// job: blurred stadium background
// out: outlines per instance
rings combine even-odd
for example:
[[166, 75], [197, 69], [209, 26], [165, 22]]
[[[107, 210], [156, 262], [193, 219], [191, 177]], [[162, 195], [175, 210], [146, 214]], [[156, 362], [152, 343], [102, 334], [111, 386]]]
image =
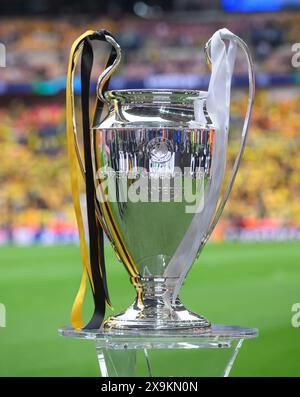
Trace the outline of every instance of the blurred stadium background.
[[[183, 292], [185, 301], [214, 321], [260, 327], [261, 337], [245, 344], [232, 375], [300, 375], [300, 330], [291, 327], [291, 306], [300, 299], [299, 289], [300, 189], [300, 116], [300, 70], [291, 66], [292, 44], [299, 41], [300, 1], [209, 1], [205, 0], [139, 1], [36, 1], [2, 0], [0, 6], [0, 40], [6, 47], [6, 67], [0, 69], [0, 137], [1, 149], [0, 182], [0, 300], [7, 307], [7, 327], [0, 330], [0, 375], [98, 375], [92, 344], [85, 342], [63, 340], [56, 335], [56, 328], [68, 322], [68, 315], [80, 276], [80, 257], [77, 245], [77, 234], [71, 199], [65, 136], [65, 77], [70, 46], [75, 38], [87, 29], [105, 28], [115, 33], [124, 50], [122, 66], [111, 81], [111, 88], [175, 88], [206, 89], [210, 74], [205, 66], [203, 47], [208, 38], [219, 28], [226, 27], [243, 38], [251, 47], [256, 69], [257, 91], [248, 145], [229, 203], [210, 243], [189, 277]], [[246, 65], [238, 55], [233, 84], [229, 162], [229, 167], [234, 160], [247, 99]], [[133, 294], [125, 273], [108, 247], [107, 253], [114, 307], [118, 309], [127, 307]], [[94, 69], [94, 84], [105, 58], [105, 49], [98, 48], [99, 67]], [[186, 371], [192, 371], [196, 360], [192, 359]], [[80, 91], [79, 78], [75, 83], [76, 91]]]

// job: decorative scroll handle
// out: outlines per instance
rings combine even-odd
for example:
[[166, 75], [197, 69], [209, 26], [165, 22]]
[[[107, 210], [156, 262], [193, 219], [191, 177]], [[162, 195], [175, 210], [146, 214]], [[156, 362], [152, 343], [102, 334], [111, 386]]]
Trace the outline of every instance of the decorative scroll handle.
[[[108, 34], [104, 34], [105, 41], [109, 43], [115, 51], [114, 60], [110, 66], [107, 66], [103, 73], [102, 73], [98, 79], [96, 91], [97, 98], [103, 103], [104, 99], [102, 95], [102, 91], [109, 78], [113, 72], [119, 64], [121, 59], [121, 49], [117, 42], [115, 41], [113, 37]], [[70, 77], [71, 81], [70, 88], [70, 103], [72, 122], [72, 133], [74, 137], [74, 143], [76, 154], [77, 160], [83, 177], [85, 180], [86, 174], [85, 163], [83, 158], [81, 152], [78, 140], [77, 123], [76, 124], [75, 103], [74, 81], [75, 73], [75, 67], [71, 69]], [[96, 202], [96, 211], [97, 217], [103, 228], [113, 247], [119, 260], [120, 257], [119, 252], [118, 252], [107, 228], [104, 220], [101, 214], [98, 204]], [[74, 52], [74, 63], [77, 64], [83, 49], [83, 41], [77, 47]], [[93, 31], [87, 31], [91, 35], [97, 32]]]
[[[255, 80], [254, 69], [252, 59], [248, 47], [244, 41], [236, 35], [221, 33], [221, 38], [224, 40], [232, 40], [236, 41], [237, 45], [242, 49], [246, 57], [248, 68], [249, 90], [248, 101], [246, 113], [244, 122], [242, 130], [241, 138], [239, 150], [232, 170], [230, 178], [222, 197], [220, 202], [208, 229], [208, 230], [203, 238], [201, 246], [199, 250], [198, 255], [205, 244], [209, 238], [217, 223], [222, 213], [225, 206], [230, 193], [238, 170], [245, 146], [247, 136], [253, 102], [254, 98], [255, 88]], [[205, 53], [207, 62], [210, 67], [211, 61], [209, 53], [210, 47], [210, 39], [205, 46]]]
[[[105, 40], [114, 48], [116, 52], [116, 56], [114, 61], [112, 65], [108, 66], [102, 73], [99, 77], [97, 82], [96, 93], [97, 96], [101, 102], [106, 102], [106, 101], [103, 95], [103, 89], [108, 80], [119, 64], [121, 59], [121, 48], [117, 42], [115, 41], [113, 37], [109, 35], [105, 35]], [[73, 83], [75, 71], [73, 69], [71, 77], [72, 81], [71, 88], [71, 96], [72, 100], [71, 104], [72, 110], [72, 114], [73, 130], [75, 141], [76, 153], [79, 165], [83, 176], [85, 176], [85, 170], [84, 161], [82, 157], [78, 141], [76, 123], [75, 113], [74, 96], [74, 85]], [[81, 44], [76, 50], [74, 57], [77, 60], [82, 51], [83, 44]]]
[[119, 64], [121, 59], [121, 48], [117, 42], [115, 41], [113, 37], [109, 36], [105, 36], [108, 43], [110, 43], [112, 46], [116, 51], [116, 56], [114, 61], [112, 65], [106, 68], [99, 77], [97, 82], [97, 86], [96, 90], [97, 96], [102, 102], [107, 102], [103, 94], [103, 90], [108, 80]]

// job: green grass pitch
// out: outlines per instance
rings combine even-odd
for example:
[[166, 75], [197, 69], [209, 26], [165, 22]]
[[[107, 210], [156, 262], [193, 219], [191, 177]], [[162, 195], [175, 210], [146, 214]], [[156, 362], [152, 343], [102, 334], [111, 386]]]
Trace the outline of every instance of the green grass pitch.
[[[182, 300], [187, 307], [206, 316], [213, 322], [258, 327], [260, 332], [259, 338], [245, 342], [238, 356], [231, 376], [300, 376], [300, 328], [293, 328], [291, 324], [292, 313], [291, 308], [293, 304], [300, 301], [300, 246], [298, 242], [253, 243], [225, 242], [208, 244], [189, 274], [181, 293]], [[58, 336], [57, 329], [63, 325], [68, 325], [71, 306], [80, 280], [81, 272], [80, 254], [78, 246], [59, 246], [49, 247], [34, 246], [30, 247], [0, 247], [0, 302], [6, 306], [6, 328], [0, 328], [0, 376], [98, 376], [99, 372], [94, 343], [90, 341], [68, 339]], [[154, 374], [163, 374], [167, 369], [170, 374], [196, 375], [201, 361], [197, 355], [197, 351], [174, 352], [162, 352], [160, 357], [157, 352], [152, 351]], [[115, 257], [110, 247], [107, 246], [106, 253], [112, 302], [116, 311], [126, 308], [131, 302], [134, 296], [134, 291], [126, 272]], [[91, 309], [89, 295], [85, 310], [85, 315], [87, 320]], [[209, 358], [201, 362], [209, 366]]]

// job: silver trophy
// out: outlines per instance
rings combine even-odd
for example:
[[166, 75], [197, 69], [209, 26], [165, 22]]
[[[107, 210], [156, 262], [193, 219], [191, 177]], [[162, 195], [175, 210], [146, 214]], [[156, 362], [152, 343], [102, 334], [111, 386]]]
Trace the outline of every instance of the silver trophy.
[[[254, 94], [254, 72], [250, 54], [246, 45], [241, 39], [226, 29], [222, 29], [214, 34], [205, 47], [206, 57], [212, 71], [208, 92], [192, 90], [124, 90], [106, 91], [104, 87], [108, 78], [115, 70], [121, 59], [121, 49], [115, 40], [108, 38], [117, 53], [115, 62], [100, 75], [97, 86], [97, 97], [106, 105], [107, 113], [104, 117], [96, 114], [91, 131], [91, 150], [99, 219], [119, 259], [124, 265], [137, 292], [136, 299], [128, 309], [105, 320], [102, 326], [104, 330], [126, 331], [169, 330], [182, 330], [191, 329], [207, 331], [211, 325], [207, 319], [185, 308], [179, 299], [179, 292], [189, 270], [210, 236], [220, 217], [232, 188], [245, 146]], [[249, 99], [238, 151], [228, 183], [221, 194], [226, 164], [228, 136], [231, 80], [237, 47], [243, 50], [248, 64], [249, 86]]]

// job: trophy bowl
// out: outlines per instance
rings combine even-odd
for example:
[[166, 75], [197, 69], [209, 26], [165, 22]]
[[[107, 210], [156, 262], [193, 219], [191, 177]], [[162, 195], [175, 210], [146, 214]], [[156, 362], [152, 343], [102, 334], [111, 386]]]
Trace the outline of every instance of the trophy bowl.
[[[207, 223], [207, 212], [212, 213], [217, 204], [218, 194], [209, 202], [205, 203], [205, 192], [210, 189], [212, 163], [215, 162], [215, 167], [224, 169], [225, 156], [218, 152], [214, 153], [215, 131], [207, 113], [207, 124], [194, 123], [194, 100], [205, 107], [205, 95], [197, 91], [146, 91], [109, 91], [104, 95], [109, 104], [109, 114], [99, 125], [95, 125], [92, 130], [92, 146], [95, 181], [97, 198], [103, 223], [118, 255], [124, 263], [137, 290], [137, 297], [134, 303], [124, 312], [105, 321], [104, 328], [126, 329], [130, 328], [159, 329], [188, 328], [192, 327], [205, 328], [211, 325], [206, 319], [185, 309], [177, 296], [172, 305], [172, 296], [186, 265], [184, 261], [178, 264], [171, 263], [193, 220], [196, 211], [201, 211], [204, 216], [203, 221]], [[186, 253], [192, 249], [193, 242], [191, 239], [184, 247]]]

